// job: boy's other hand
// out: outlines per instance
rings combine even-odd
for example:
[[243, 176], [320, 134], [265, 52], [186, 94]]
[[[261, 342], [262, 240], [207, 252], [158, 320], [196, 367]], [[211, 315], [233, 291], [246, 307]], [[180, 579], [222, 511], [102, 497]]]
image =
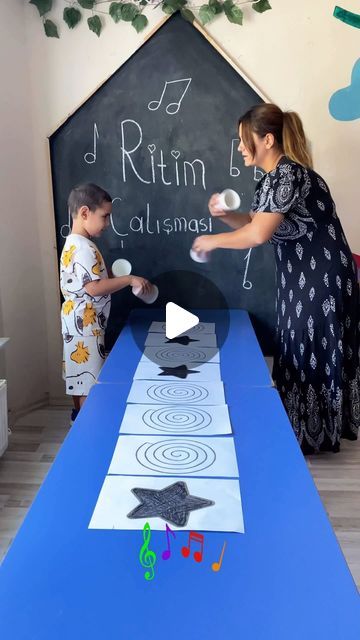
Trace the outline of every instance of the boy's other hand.
[[136, 276], [131, 276], [131, 279], [130, 286], [136, 288], [141, 287], [141, 291], [140, 292], [141, 294], [145, 294], [150, 293], [151, 287], [151, 283], [147, 280], [144, 278]]

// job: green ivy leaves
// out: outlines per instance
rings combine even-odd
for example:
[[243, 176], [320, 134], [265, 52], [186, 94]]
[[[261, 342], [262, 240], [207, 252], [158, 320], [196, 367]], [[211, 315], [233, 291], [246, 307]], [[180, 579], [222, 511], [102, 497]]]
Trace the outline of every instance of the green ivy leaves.
[[39, 12], [40, 17], [41, 16], [50, 11], [52, 7], [52, 0], [30, 0], [30, 4], [32, 4], [36, 6]]
[[[224, 0], [223, 2], [220, 0], [209, 0], [208, 4], [205, 4], [200, 7], [199, 13], [199, 17], [203, 25], [205, 25], [214, 19], [220, 13], [224, 12], [228, 20], [233, 23], [240, 25], [243, 25], [243, 12], [234, 0]], [[262, 13], [272, 8], [267, 0], [258, 0], [252, 4], [252, 8], [259, 13]]]
[[271, 5], [269, 4], [268, 0], [258, 0], [258, 2], [254, 3], [252, 6], [253, 9], [258, 12], [261, 13], [266, 12], [264, 11], [269, 10], [271, 9]]
[[187, 0], [163, 0], [162, 5], [162, 9], [166, 14], [170, 15], [174, 13], [178, 10], [180, 10], [184, 9], [185, 5], [187, 4]]
[[116, 23], [121, 20], [132, 23], [132, 25], [136, 30], [138, 32], [142, 31], [148, 24], [148, 19], [144, 15], [140, 13], [138, 6], [133, 3], [112, 2], [109, 9], [109, 13], [110, 15]]
[[[108, 12], [115, 23], [122, 21], [131, 23], [138, 33], [147, 27], [148, 19], [142, 12], [142, 8], [146, 6], [150, 0], [136, 0], [136, 2], [116, 1], [111, 2]], [[99, 37], [103, 26], [100, 17], [96, 13], [96, 5], [105, 3], [94, 0], [74, 0], [71, 5], [64, 8], [63, 18], [68, 27], [72, 30], [81, 21], [82, 15], [80, 9], [89, 10], [93, 13], [87, 20], [88, 28]], [[218, 15], [224, 12], [229, 21], [239, 25], [243, 25], [243, 10], [236, 4], [236, 0], [208, 0], [207, 4], [202, 5], [199, 10], [199, 18], [203, 25], [208, 24]], [[29, 0], [38, 10], [39, 14], [43, 19], [44, 30], [47, 37], [59, 38], [57, 26], [51, 19], [43, 17], [52, 10], [53, 0]], [[162, 9], [168, 16], [179, 10], [184, 19], [192, 23], [195, 19], [194, 13], [187, 7], [188, 0], [159, 0], [162, 5]], [[272, 8], [268, 0], [255, 0], [252, 4], [252, 10], [262, 13]]]
[[79, 5], [83, 8], [86, 9], [93, 9], [93, 8], [95, 4], [95, 0], [77, 0]]
[[44, 27], [45, 33], [47, 37], [54, 37], [59, 38], [57, 27], [51, 20], [47, 19], [44, 22]]
[[90, 30], [93, 31], [99, 38], [102, 29], [102, 25], [99, 16], [96, 15], [89, 18], [88, 18], [87, 22]]
[[73, 7], [69, 7], [71, 8], [65, 8], [63, 12], [63, 18], [66, 23], [70, 29], [73, 29], [78, 23], [81, 19], [81, 12], [77, 9]]
[[121, 14], [122, 10], [122, 3], [120, 2], [112, 2], [109, 9], [109, 13], [115, 22], [115, 23], [119, 22], [122, 18]]
[[243, 19], [243, 13], [241, 9], [237, 6], [234, 4], [232, 0], [225, 0], [224, 5], [223, 4], [225, 14], [229, 21], [237, 24], [242, 25]]

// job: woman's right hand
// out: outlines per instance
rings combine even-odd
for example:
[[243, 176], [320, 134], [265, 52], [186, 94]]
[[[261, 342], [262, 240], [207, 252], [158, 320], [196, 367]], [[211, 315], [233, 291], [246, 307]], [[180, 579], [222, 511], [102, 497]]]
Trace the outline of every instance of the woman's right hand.
[[220, 208], [219, 203], [219, 198], [220, 194], [216, 193], [211, 196], [211, 197], [209, 201], [208, 206], [210, 213], [213, 217], [220, 217], [226, 215], [227, 212]]

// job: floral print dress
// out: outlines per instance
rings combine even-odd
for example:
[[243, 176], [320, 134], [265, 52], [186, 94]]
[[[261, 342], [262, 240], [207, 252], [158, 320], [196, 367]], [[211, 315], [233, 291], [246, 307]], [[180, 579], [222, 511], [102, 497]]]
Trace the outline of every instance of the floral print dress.
[[253, 212], [280, 212], [285, 217], [270, 241], [275, 248], [277, 287], [276, 307], [277, 311], [276, 344], [273, 377], [297, 439], [305, 454], [324, 450], [339, 451], [341, 437], [356, 440], [360, 422], [360, 366], [359, 362], [360, 324], [359, 288], [356, 267], [327, 184], [317, 173], [298, 164], [283, 156], [274, 170], [264, 175], [257, 185], [252, 206]]

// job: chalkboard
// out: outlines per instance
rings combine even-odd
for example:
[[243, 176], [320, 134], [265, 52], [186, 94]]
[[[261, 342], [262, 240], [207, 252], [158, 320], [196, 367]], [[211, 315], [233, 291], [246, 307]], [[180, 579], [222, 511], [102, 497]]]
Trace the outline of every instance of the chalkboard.
[[[119, 257], [127, 258], [133, 266], [133, 273], [152, 279], [159, 277], [162, 285], [158, 305], [174, 300], [179, 283], [175, 272], [182, 271], [181, 289], [187, 293], [181, 300], [187, 309], [203, 307], [214, 308], [222, 304], [221, 299], [213, 296], [213, 285], [199, 295], [196, 274], [203, 275], [219, 288], [229, 307], [249, 310], [264, 352], [271, 352], [274, 322], [275, 276], [273, 249], [268, 245], [245, 251], [216, 251], [208, 264], [195, 263], [188, 254], [196, 235], [229, 230], [224, 224], [210, 216], [207, 205], [210, 195], [226, 188], [234, 188], [241, 197], [241, 212], [249, 211], [256, 182], [263, 175], [258, 168], [245, 168], [237, 150], [238, 138], [237, 122], [240, 115], [253, 105], [264, 101], [247, 82], [194, 26], [176, 13], [160, 27], [125, 64], [114, 73], [50, 138], [50, 148], [58, 251], [60, 255], [70, 223], [66, 202], [71, 188], [78, 183], [93, 182], [107, 190], [114, 201], [110, 228], [96, 241], [109, 267]], [[110, 347], [130, 310], [142, 303], [127, 289], [113, 296], [108, 338]]]

